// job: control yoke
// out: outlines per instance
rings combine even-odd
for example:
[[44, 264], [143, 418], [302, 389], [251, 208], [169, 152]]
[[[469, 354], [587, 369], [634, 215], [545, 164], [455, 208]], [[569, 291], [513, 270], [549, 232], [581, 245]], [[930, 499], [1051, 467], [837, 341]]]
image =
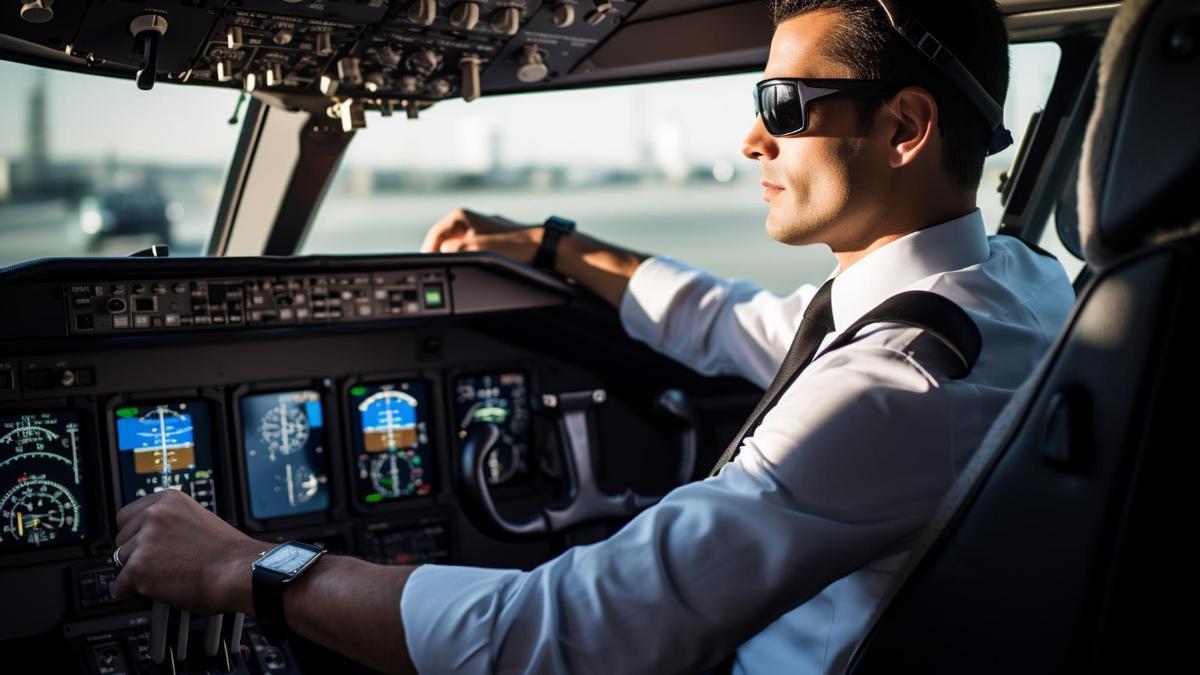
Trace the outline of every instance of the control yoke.
[[[589, 410], [605, 402], [607, 395], [603, 389], [542, 396], [542, 409], [556, 416], [569, 480], [568, 504], [557, 508], [544, 507], [539, 515], [525, 522], [515, 523], [500, 514], [492, 498], [487, 481], [486, 459], [500, 436], [499, 429], [492, 423], [474, 423], [468, 428], [455, 469], [455, 478], [464, 509], [477, 527], [495, 537], [502, 539], [519, 539], [540, 536], [598, 520], [630, 517], [659, 501], [664, 495], [646, 496], [629, 490], [617, 495], [606, 494], [599, 487], [593, 469], [592, 437], [589, 421]], [[678, 428], [680, 460], [676, 480], [680, 484], [690, 481], [694, 470], [697, 450], [695, 413], [682, 391], [672, 389], [662, 393], [656, 400], [656, 408]]]

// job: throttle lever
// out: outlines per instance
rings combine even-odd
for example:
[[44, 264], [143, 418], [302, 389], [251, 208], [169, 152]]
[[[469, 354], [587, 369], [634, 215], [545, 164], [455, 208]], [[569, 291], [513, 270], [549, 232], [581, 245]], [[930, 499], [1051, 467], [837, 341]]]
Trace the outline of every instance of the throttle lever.
[[144, 14], [135, 18], [130, 25], [130, 30], [135, 40], [135, 53], [141, 54], [141, 65], [136, 75], [137, 87], [142, 90], [149, 90], [153, 88], [156, 78], [159, 43], [161, 37], [167, 32], [168, 24], [165, 18], [156, 14]]
[[150, 642], [150, 653], [152, 661], [156, 664], [160, 664], [164, 661], [166, 654], [166, 645], [170, 608], [165, 602], [156, 600], [152, 604]]

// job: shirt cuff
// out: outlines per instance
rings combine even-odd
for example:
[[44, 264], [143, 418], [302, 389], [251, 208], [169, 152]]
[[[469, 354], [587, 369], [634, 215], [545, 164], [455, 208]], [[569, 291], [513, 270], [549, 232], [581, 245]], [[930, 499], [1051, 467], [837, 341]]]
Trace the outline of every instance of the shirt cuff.
[[665, 256], [656, 256], [644, 260], [635, 270], [622, 297], [619, 309], [620, 318], [625, 331], [633, 338], [656, 346], [661, 344], [665, 327], [665, 318], [678, 292], [690, 281], [703, 272], [684, 263]]
[[408, 577], [400, 601], [400, 610], [409, 655], [419, 673], [443, 673], [484, 674], [491, 673], [498, 646], [492, 645], [492, 633], [506, 588], [524, 574], [522, 571], [426, 564], [419, 567]]

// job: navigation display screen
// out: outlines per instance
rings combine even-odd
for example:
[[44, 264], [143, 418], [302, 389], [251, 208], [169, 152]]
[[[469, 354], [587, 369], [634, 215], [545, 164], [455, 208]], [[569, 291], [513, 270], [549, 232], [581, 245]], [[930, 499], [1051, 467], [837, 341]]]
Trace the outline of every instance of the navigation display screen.
[[428, 382], [418, 380], [384, 384], [352, 386], [349, 392], [352, 446], [355, 454], [355, 486], [357, 498], [364, 503], [371, 504], [430, 494], [433, 488], [432, 458], [433, 452], [428, 434], [430, 410], [428, 403]]
[[182, 490], [205, 507], [215, 512], [214, 472], [211, 422], [208, 406], [205, 402], [197, 400], [117, 407], [113, 413], [116, 432], [123, 503], [127, 504], [142, 496], [166, 489]]
[[84, 509], [85, 497], [81, 473], [81, 435], [78, 412], [67, 410], [16, 415], [0, 414], [0, 553], [20, 552], [83, 541], [87, 534]]
[[241, 399], [242, 433], [251, 516], [257, 520], [298, 515], [326, 510], [330, 504], [328, 486], [324, 416], [319, 393], [315, 389], [250, 395]]
[[466, 430], [473, 422], [487, 422], [495, 424], [500, 432], [500, 438], [485, 460], [485, 470], [489, 484], [501, 484], [524, 472], [529, 441], [530, 405], [525, 375], [518, 372], [505, 372], [458, 377], [455, 382], [455, 411], [460, 439], [466, 437]]

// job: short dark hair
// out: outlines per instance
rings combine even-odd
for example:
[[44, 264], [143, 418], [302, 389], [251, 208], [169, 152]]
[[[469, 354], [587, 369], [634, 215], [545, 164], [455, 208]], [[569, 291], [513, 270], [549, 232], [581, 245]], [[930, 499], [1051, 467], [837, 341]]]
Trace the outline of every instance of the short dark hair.
[[[771, 19], [775, 25], [800, 14], [821, 10], [833, 10], [841, 13], [841, 28], [831, 37], [826, 50], [830, 57], [848, 66], [856, 78], [879, 79], [925, 87], [937, 101], [944, 149], [943, 158], [946, 169], [963, 188], [977, 189], [982, 178], [983, 165], [991, 135], [988, 125], [976, 107], [943, 75], [935, 69], [892, 28], [876, 0], [770, 0]], [[994, 0], [893, 0], [906, 17], [918, 20], [953, 53], [998, 103], [1003, 106], [1009, 82], [1008, 36], [1003, 17]], [[877, 110], [877, 104], [864, 108], [864, 114]]]

